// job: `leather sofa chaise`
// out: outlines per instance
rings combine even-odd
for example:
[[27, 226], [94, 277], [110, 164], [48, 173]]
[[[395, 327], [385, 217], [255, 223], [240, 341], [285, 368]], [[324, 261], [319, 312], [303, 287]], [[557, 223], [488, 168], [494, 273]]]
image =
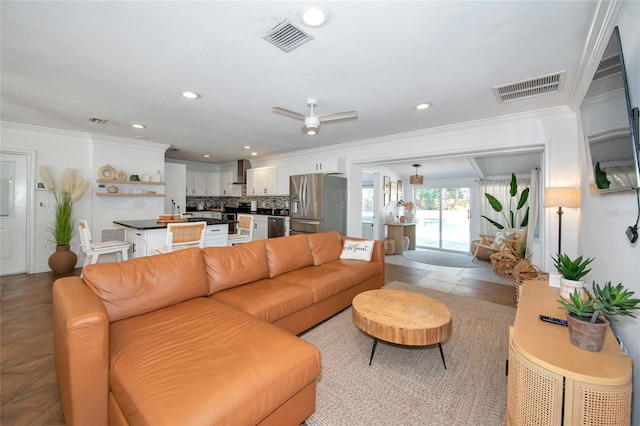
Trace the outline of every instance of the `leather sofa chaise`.
[[341, 259], [345, 238], [335, 231], [262, 240], [229, 247], [194, 248], [115, 263], [102, 263], [85, 266], [82, 277], [67, 277], [56, 280], [53, 287], [53, 316], [55, 364], [65, 421], [70, 425], [298, 425], [315, 411], [315, 383], [321, 368], [319, 351], [297, 335], [349, 306], [354, 296], [363, 291], [381, 287], [384, 283], [384, 249], [382, 241], [375, 241], [371, 261]]

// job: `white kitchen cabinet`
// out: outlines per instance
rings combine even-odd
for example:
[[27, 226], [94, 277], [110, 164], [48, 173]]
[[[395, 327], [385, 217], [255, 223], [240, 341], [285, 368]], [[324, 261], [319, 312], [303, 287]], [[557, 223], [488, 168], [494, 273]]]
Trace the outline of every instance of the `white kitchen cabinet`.
[[216, 173], [206, 173], [206, 196], [217, 196], [221, 195], [220, 177], [220, 173], [214, 172]]
[[233, 185], [234, 177], [234, 173], [230, 171], [231, 172], [226, 172], [220, 173], [220, 195], [223, 196], [238, 197], [242, 196], [242, 185], [237, 184]]
[[228, 224], [219, 224], [217, 225], [207, 225], [205, 232], [205, 247], [224, 247], [228, 245]]
[[129, 259], [154, 255], [156, 249], [164, 247], [166, 244], [166, 228], [153, 229], [147, 230], [141, 230], [125, 227], [125, 240], [131, 244]]
[[247, 170], [247, 179], [246, 184], [247, 192], [246, 192], [248, 196], [255, 195], [256, 195], [256, 178], [257, 170], [259, 169], [253, 168]]
[[287, 167], [263, 167], [261, 168], [249, 169], [247, 172], [247, 195], [269, 196], [282, 195], [289, 195], [289, 178], [291, 173], [291, 169]]
[[331, 174], [335, 173], [339, 174], [346, 173], [346, 159], [344, 158], [334, 157], [336, 158], [326, 158], [313, 161], [304, 161], [301, 166], [296, 168], [296, 173], [318, 173]]
[[186, 195], [191, 196], [217, 196], [221, 195], [220, 173], [214, 172], [186, 171]]
[[267, 216], [263, 215], [252, 215], [254, 224], [253, 237], [252, 239], [255, 240], [268, 239]]
[[277, 167], [277, 180], [275, 196], [276, 195], [288, 196], [290, 188], [289, 181], [290, 183], [290, 177], [292, 174], [292, 167]]
[[186, 195], [191, 196], [201, 196], [206, 195], [206, 173], [197, 171], [186, 171]]

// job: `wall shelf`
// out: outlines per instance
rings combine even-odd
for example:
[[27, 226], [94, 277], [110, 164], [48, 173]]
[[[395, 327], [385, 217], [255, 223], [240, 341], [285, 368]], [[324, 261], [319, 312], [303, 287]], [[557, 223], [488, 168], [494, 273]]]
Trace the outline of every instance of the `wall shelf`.
[[150, 194], [142, 193], [144, 194], [124, 193], [116, 193], [100, 192], [95, 194], [98, 196], [117, 197], [165, 197], [165, 194]]
[[127, 180], [123, 181], [115, 180], [101, 179], [97, 179], [96, 182], [99, 183], [104, 183], [117, 185], [119, 184], [140, 185], [166, 185], [166, 183], [164, 182], [153, 182], [133, 181], [129, 181]]

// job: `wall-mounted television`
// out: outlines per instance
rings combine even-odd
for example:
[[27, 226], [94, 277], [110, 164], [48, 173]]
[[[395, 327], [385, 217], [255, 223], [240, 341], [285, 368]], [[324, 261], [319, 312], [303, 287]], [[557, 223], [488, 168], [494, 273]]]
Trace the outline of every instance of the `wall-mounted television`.
[[615, 27], [580, 108], [587, 155], [595, 185], [600, 192], [613, 192], [640, 188], [640, 143], [638, 139], [638, 108], [631, 107], [623, 54], [618, 27]]

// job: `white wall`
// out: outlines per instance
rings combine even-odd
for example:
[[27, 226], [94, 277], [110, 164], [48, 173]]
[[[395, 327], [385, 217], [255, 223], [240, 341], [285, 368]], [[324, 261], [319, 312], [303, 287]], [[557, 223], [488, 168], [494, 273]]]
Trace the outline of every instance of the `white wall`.
[[[88, 219], [91, 225], [95, 241], [101, 241], [101, 230], [114, 228], [111, 220], [118, 219], [150, 218], [162, 212], [163, 198], [124, 198], [96, 197], [96, 188], [97, 170], [105, 164], [111, 164], [129, 175], [146, 171], [160, 170], [164, 176], [164, 152], [168, 145], [132, 140], [109, 138], [80, 133], [2, 122], [0, 126], [0, 135], [3, 150], [29, 150], [35, 152], [36, 169], [41, 164], [45, 164], [58, 183], [63, 171], [67, 167], [75, 169], [77, 175], [86, 179], [92, 184], [83, 198], [74, 204], [74, 215], [76, 219]], [[28, 273], [34, 273], [50, 271], [47, 262], [50, 255], [56, 248], [50, 237], [50, 230], [55, 214], [55, 205], [53, 195], [45, 191], [35, 191], [32, 230], [29, 243], [32, 249], [27, 266]], [[76, 234], [71, 243], [72, 250], [78, 254], [79, 240]], [[41, 181], [37, 173], [34, 180]], [[35, 181], [28, 183], [35, 186]], [[81, 265], [81, 257], [77, 266]]]
[[[586, 255], [596, 257], [588, 281], [594, 280], [602, 284], [610, 280], [614, 285], [621, 282], [629, 289], [636, 292], [636, 297], [640, 297], [640, 243], [631, 244], [625, 235], [626, 228], [635, 223], [638, 211], [635, 191], [606, 194], [591, 194], [589, 190], [589, 170], [585, 166], [581, 176], [581, 240], [580, 251]], [[640, 15], [640, 2], [629, 2], [619, 26], [632, 106], [640, 106], [640, 27], [637, 22]], [[622, 340], [636, 364], [640, 361], [640, 320], [631, 318], [622, 318], [612, 324], [613, 330]], [[633, 379], [636, 388], [633, 394], [633, 424], [640, 423], [640, 394], [637, 390], [637, 385], [640, 381], [640, 370], [636, 365]], [[585, 151], [582, 145], [580, 160], [586, 164]], [[635, 313], [640, 317], [640, 312]]]

